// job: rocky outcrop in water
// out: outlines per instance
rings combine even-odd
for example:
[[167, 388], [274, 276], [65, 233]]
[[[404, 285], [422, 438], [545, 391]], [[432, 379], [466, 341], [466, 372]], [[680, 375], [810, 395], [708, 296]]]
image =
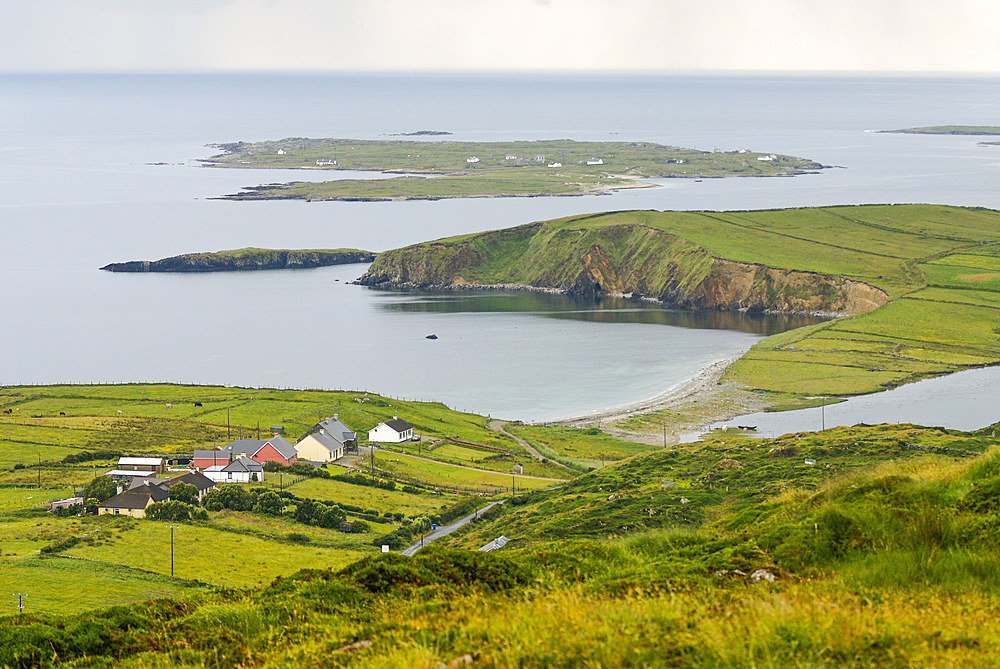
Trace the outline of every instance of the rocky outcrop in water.
[[248, 248], [234, 251], [223, 251], [215, 253], [184, 254], [155, 261], [133, 261], [106, 265], [99, 269], [114, 272], [196, 272], [241, 271], [314, 268], [334, 265], [372, 262], [377, 255], [367, 251], [352, 249], [320, 250], [280, 250]]

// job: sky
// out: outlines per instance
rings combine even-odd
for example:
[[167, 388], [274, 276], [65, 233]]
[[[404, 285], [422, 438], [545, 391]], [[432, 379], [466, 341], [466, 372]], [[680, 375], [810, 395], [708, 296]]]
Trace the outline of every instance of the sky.
[[0, 44], [0, 72], [388, 71], [615, 71], [619, 72], [702, 71], [1000, 73], [1000, 0], [581, 0], [0, 0], [0, 22], [5, 28]]

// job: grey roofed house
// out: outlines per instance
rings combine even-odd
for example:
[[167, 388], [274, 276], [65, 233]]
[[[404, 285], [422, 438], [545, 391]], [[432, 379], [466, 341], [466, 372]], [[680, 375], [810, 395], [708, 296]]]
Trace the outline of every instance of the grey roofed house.
[[357, 436], [355, 432], [349, 429], [339, 418], [336, 413], [332, 418], [327, 418], [316, 426], [322, 428], [328, 434], [345, 446], [349, 445], [349, 442], [356, 441]]
[[238, 457], [220, 471], [225, 472], [235, 472], [258, 473], [263, 472], [263, 466], [250, 458], [242, 457]]
[[190, 472], [173, 478], [166, 481], [166, 485], [170, 488], [177, 484], [182, 483], [194, 485], [197, 491], [199, 500], [205, 492], [215, 487], [215, 482], [210, 479], [199, 472]]
[[295, 447], [298, 451], [300, 459], [313, 462], [332, 462], [338, 460], [347, 452], [357, 452], [357, 434], [340, 421], [337, 413], [333, 416], [317, 423], [309, 432], [296, 442]]
[[146, 508], [150, 503], [161, 502], [168, 498], [168, 492], [157, 486], [142, 485], [121, 493], [98, 505], [99, 514], [103, 515], [124, 513], [128, 515], [135, 515], [142, 517]]

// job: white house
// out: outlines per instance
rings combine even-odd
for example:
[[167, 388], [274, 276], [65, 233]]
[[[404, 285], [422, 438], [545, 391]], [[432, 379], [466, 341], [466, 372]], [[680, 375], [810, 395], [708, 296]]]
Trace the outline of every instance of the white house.
[[282, 149], [279, 148], [277, 152], [278, 155], [286, 155], [286, 152]]
[[263, 480], [263, 467], [260, 463], [245, 457], [238, 457], [225, 466], [217, 465], [204, 469], [201, 473], [209, 479], [217, 483], [249, 483]]
[[393, 443], [400, 443], [411, 439], [413, 435], [413, 426], [405, 421], [401, 420], [394, 416], [392, 420], [380, 423], [374, 428], [369, 430], [368, 437], [370, 442]]
[[512, 154], [506, 154], [505, 157], [506, 160], [517, 160], [517, 156]]
[[774, 160], [775, 156], [771, 155], [763, 155], [757, 157], [758, 162], [759, 161], [770, 161]]
[[563, 166], [562, 163], [558, 162], [553, 162], [548, 164], [549, 169], [550, 168], [558, 168]]
[[467, 163], [476, 163], [481, 162], [479, 158], [475, 156], [474, 156], [467, 158]]
[[593, 158], [588, 160], [586, 163], [589, 166], [598, 165], [602, 165], [604, 164], [603, 159], [599, 158]]
[[328, 418], [318, 424], [305, 436], [294, 445], [300, 459], [315, 462], [331, 462], [343, 457], [346, 450], [355, 451], [357, 446], [357, 435], [339, 420], [338, 414], [334, 414], [333, 418]]

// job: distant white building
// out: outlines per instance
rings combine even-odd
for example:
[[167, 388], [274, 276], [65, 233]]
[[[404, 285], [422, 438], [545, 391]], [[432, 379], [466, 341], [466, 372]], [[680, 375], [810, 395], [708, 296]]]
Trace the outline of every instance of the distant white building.
[[517, 156], [516, 155], [508, 154], [506, 155], [505, 156], [505, 160], [517, 160]]
[[558, 162], [553, 162], [548, 164], [549, 169], [550, 168], [558, 168], [563, 166], [562, 163]]
[[757, 161], [771, 161], [775, 158], [771, 155], [763, 155], [757, 157]]
[[544, 163], [545, 161], [545, 156], [542, 154], [538, 154], [536, 155], [535, 155], [533, 160], [536, 162], [540, 163]]
[[413, 426], [405, 421], [401, 420], [395, 415], [392, 420], [380, 423], [368, 433], [369, 442], [380, 443], [400, 443], [411, 439], [413, 435]]
[[336, 160], [322, 159], [316, 161], [316, 166], [334, 166], [338, 165]]
[[467, 163], [471, 164], [480, 162], [479, 158], [475, 156], [470, 156], [472, 157], [467, 158]]
[[286, 155], [286, 152], [282, 149], [279, 148], [277, 152], [278, 155]]
[[591, 158], [593, 159], [589, 159], [586, 163], [588, 166], [599, 165], [603, 165], [604, 163], [603, 159], [599, 158]]

